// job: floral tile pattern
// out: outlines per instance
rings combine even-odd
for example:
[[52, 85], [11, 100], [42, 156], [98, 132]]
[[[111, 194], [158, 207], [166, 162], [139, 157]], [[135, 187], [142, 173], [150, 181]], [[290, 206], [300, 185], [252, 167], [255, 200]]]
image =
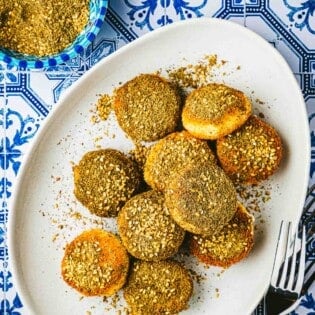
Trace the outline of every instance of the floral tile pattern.
[[[311, 156], [310, 186], [315, 183], [315, 4], [314, 0], [184, 0], [114, 0], [110, 2], [103, 28], [92, 44], [76, 58], [61, 66], [44, 69], [40, 71], [19, 71], [0, 63], [0, 315], [13, 315], [28, 314], [12, 283], [12, 274], [8, 266], [9, 257], [6, 240], [7, 223], [13, 186], [24, 156], [38, 130], [64, 91], [99, 61], [125, 45], [148, 32], [179, 20], [197, 18], [205, 16], [231, 20], [251, 29], [263, 37], [284, 56], [300, 84], [306, 103], [310, 126], [312, 151]], [[302, 298], [299, 306], [291, 315], [308, 315], [315, 314], [315, 283]], [[315, 242], [313, 238], [308, 244], [308, 265], [315, 260]], [[265, 315], [264, 302], [257, 306], [255, 314]], [[306, 220], [314, 209], [313, 205], [304, 215], [302, 219]], [[314, 218], [309, 221], [309, 227], [315, 224]], [[315, 198], [315, 193], [309, 197]]]

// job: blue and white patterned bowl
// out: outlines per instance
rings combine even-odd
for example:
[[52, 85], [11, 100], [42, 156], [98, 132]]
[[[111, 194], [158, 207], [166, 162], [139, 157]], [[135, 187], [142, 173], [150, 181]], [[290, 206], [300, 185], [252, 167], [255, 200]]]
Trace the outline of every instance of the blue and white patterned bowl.
[[16, 66], [25, 69], [39, 69], [47, 67], [52, 67], [65, 62], [73, 58], [84, 51], [84, 50], [95, 38], [103, 24], [108, 5], [108, 0], [90, 0], [89, 21], [83, 31], [80, 33], [72, 44], [59, 53], [43, 57], [38, 57], [30, 55], [27, 55], [13, 51], [0, 47], [0, 61], [3, 61], [11, 66]]

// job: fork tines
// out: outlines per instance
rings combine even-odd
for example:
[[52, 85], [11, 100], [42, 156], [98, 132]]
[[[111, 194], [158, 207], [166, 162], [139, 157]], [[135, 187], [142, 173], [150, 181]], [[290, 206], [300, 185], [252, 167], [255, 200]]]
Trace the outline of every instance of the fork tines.
[[302, 228], [301, 238], [293, 229], [291, 222], [282, 221], [279, 234], [276, 253], [271, 280], [271, 284], [276, 291], [283, 291], [289, 295], [300, 295], [303, 283], [305, 267], [305, 233], [305, 227]]

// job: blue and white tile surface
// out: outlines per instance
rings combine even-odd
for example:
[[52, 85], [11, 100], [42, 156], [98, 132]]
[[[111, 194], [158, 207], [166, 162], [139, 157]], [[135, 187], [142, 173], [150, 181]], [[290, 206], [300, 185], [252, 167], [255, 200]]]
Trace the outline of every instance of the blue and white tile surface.
[[[10, 315], [29, 314], [12, 283], [12, 275], [8, 265], [9, 258], [7, 250], [6, 234], [9, 209], [8, 205], [19, 168], [36, 132], [65, 90], [101, 59], [146, 33], [179, 20], [195, 18], [205, 16], [231, 20], [253, 30], [267, 40], [285, 57], [298, 81], [304, 96], [308, 113], [312, 143], [310, 181], [310, 186], [315, 183], [315, 0], [309, 0], [155, 0], [148, 1], [140, 0], [110, 0], [105, 22], [100, 33], [94, 41], [80, 56], [61, 66], [35, 71], [23, 71], [0, 64], [0, 315]], [[315, 284], [313, 284], [302, 299], [299, 306], [291, 315], [315, 315]], [[311, 240], [308, 247], [308, 265], [315, 261], [315, 241]], [[255, 314], [264, 314], [263, 301], [256, 309]], [[303, 217], [308, 217], [312, 207]], [[315, 224], [314, 218], [310, 225]]]

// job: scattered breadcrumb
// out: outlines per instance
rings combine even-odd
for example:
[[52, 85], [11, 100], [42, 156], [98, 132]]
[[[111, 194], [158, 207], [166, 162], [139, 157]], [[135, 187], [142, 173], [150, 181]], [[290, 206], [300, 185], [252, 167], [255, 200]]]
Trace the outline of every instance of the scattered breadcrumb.
[[196, 88], [207, 83], [209, 76], [211, 76], [211, 69], [215, 66], [217, 66], [217, 55], [211, 55], [209, 56], [205, 56], [203, 60], [196, 64], [190, 64], [178, 68], [172, 69], [167, 70], [169, 76], [172, 81], [177, 83], [179, 86], [186, 87]]
[[215, 288], [215, 294], [216, 292], [215, 297], [218, 298], [220, 297], [220, 293], [219, 288]]
[[107, 120], [108, 117], [112, 110], [112, 96], [111, 96], [108, 94], [104, 94], [100, 96], [96, 105], [98, 115], [101, 120]]
[[237, 192], [239, 197], [244, 205], [245, 205], [247, 210], [251, 213], [260, 213], [265, 203], [269, 201], [271, 198], [271, 186], [266, 184], [264, 185], [245, 185], [237, 184], [236, 187]]
[[107, 120], [112, 110], [112, 96], [108, 94], [101, 94], [98, 99], [96, 104], [95, 104], [93, 109], [89, 110], [92, 114], [91, 119], [92, 124], [99, 123], [100, 121], [104, 121]]
[[[183, 88], [197, 88], [205, 85], [213, 81], [217, 74], [218, 70], [225, 66], [229, 62], [225, 60], [219, 60], [216, 54], [211, 55], [206, 55], [202, 58], [198, 62], [194, 64], [190, 64], [183, 66], [175, 68], [171, 68], [166, 70], [171, 81]], [[229, 73], [225, 71], [220, 73], [225, 76]], [[235, 70], [239, 70], [242, 68], [238, 65]]]
[[134, 145], [134, 149], [130, 150], [129, 153], [130, 156], [132, 160], [133, 160], [137, 163], [141, 170], [143, 170], [143, 168], [150, 150], [150, 146], [146, 145], [143, 144], [139, 142], [135, 142]]

